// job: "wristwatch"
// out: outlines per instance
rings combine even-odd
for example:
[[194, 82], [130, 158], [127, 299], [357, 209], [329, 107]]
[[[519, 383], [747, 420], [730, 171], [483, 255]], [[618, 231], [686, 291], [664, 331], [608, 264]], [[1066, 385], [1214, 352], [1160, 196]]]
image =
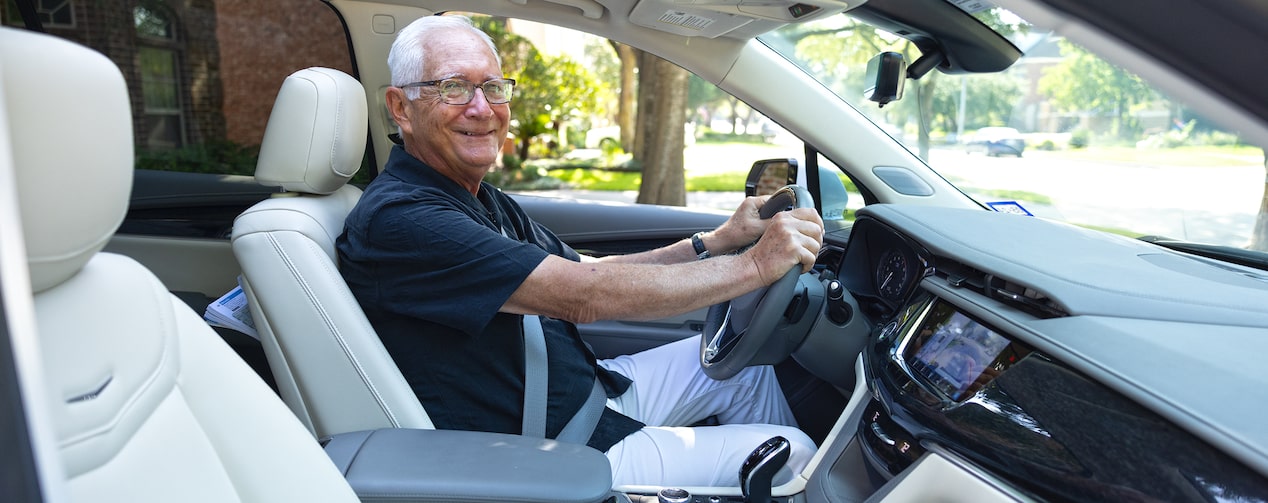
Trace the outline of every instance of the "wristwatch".
[[711, 257], [711, 255], [704, 245], [702, 239], [703, 232], [697, 232], [691, 236], [691, 242], [698, 259], [703, 260]]

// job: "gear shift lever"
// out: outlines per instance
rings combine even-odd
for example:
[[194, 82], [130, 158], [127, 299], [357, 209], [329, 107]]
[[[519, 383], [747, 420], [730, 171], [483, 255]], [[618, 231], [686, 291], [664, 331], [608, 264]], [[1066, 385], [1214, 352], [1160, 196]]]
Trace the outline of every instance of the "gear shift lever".
[[791, 449], [789, 441], [780, 435], [768, 440], [755, 449], [744, 462], [740, 469], [740, 477], [741, 487], [746, 503], [770, 503], [773, 477], [788, 460], [790, 455]]

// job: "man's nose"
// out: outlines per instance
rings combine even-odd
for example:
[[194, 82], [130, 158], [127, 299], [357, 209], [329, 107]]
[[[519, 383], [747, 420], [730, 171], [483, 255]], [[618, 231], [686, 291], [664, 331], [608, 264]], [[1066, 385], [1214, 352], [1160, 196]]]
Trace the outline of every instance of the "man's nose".
[[466, 111], [468, 115], [486, 116], [492, 114], [492, 106], [487, 100], [481, 87], [476, 87], [473, 92], [474, 94], [470, 102], [467, 104]]

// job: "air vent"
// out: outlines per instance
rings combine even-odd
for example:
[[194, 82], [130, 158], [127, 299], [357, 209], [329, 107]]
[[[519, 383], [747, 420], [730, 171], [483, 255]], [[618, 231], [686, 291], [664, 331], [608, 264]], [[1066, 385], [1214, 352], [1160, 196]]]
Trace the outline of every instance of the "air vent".
[[973, 290], [1042, 319], [1068, 316], [1067, 312], [1045, 294], [1038, 290], [977, 269], [959, 262], [940, 258], [936, 267], [938, 276], [943, 277], [951, 287]]
[[991, 275], [988, 279], [988, 296], [1004, 302], [1040, 318], [1055, 318], [1069, 315], [1044, 294], [1034, 289]]

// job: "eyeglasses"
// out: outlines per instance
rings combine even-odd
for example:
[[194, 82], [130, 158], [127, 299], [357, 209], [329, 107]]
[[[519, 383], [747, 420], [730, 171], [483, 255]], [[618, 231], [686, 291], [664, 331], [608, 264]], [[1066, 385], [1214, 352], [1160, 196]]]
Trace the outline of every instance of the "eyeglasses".
[[440, 98], [443, 103], [454, 105], [467, 105], [474, 97], [474, 91], [476, 87], [482, 89], [486, 101], [491, 104], [502, 104], [511, 101], [516, 80], [512, 79], [492, 79], [479, 84], [460, 79], [443, 79], [405, 84], [397, 87], [404, 89], [414, 87], [434, 87], [438, 88]]

